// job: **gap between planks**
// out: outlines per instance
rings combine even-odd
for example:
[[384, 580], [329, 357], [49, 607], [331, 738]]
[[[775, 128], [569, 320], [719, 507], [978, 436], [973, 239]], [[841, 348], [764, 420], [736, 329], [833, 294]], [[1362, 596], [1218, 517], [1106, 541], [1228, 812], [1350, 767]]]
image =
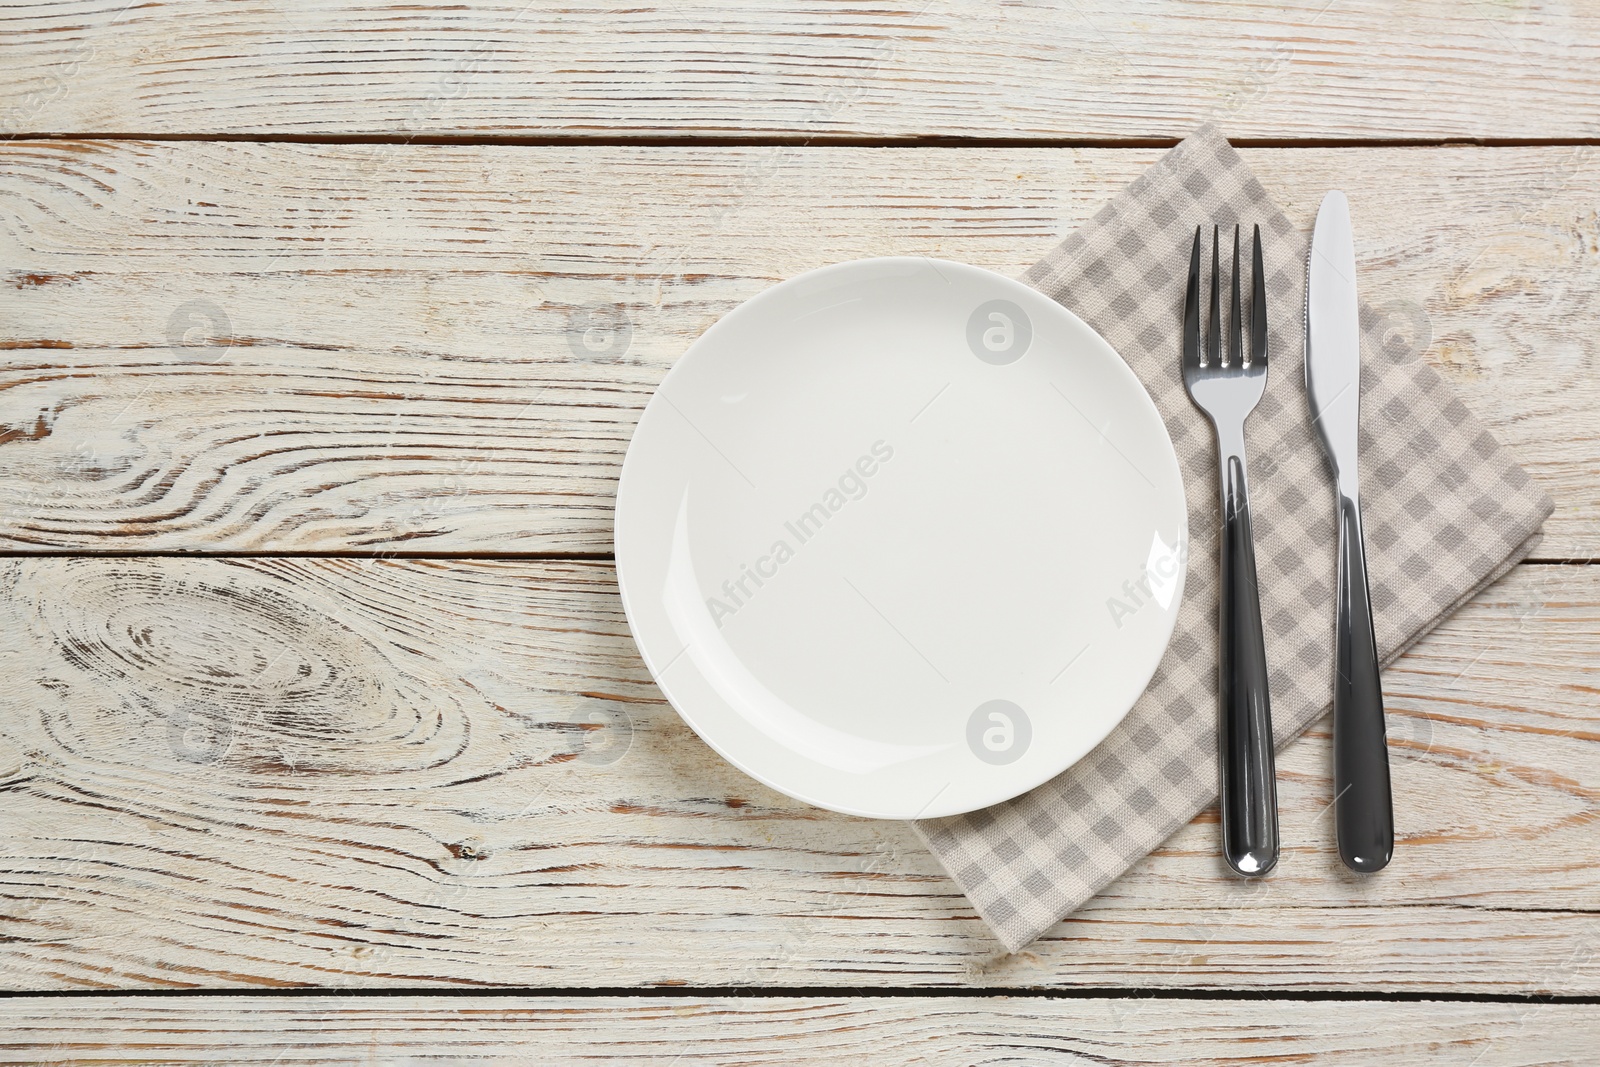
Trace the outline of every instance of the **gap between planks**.
[[464, 992], [460, 987], [426, 987], [362, 988], [328, 987], [70, 989], [66, 990], [0, 990], [0, 1001], [37, 998], [99, 1000], [132, 997], [147, 999], [251, 998], [380, 1000], [415, 997], [491, 999], [526, 998], [554, 999], [566, 997], [653, 999], [693, 999], [705, 997], [746, 1000], [798, 998], [915, 999], [1004, 999], [1018, 997], [1053, 1000], [1239, 1001], [1309, 1003], [1432, 1003], [1600, 1005], [1600, 995], [1451, 991], [1264, 990], [1251, 988], [978, 986], [959, 989], [913, 986], [891, 987], [659, 985], [635, 987], [491, 987]]
[[[756, 148], [786, 147], [809, 148], [1052, 149], [1159, 149], [1177, 146], [1180, 137], [1076, 138], [976, 137], [928, 135], [887, 136], [850, 135], [770, 136], [666, 135], [535, 136], [470, 134], [401, 136], [390, 134], [286, 134], [206, 132], [180, 133], [122, 131], [108, 132], [33, 132], [0, 134], [0, 143], [15, 141], [174, 142], [269, 144], [490, 147], [549, 147]], [[1239, 149], [1364, 149], [1467, 147], [1493, 148], [1600, 147], [1600, 138], [1441, 137], [1435, 138], [1264, 138], [1230, 137], [1230, 144]]]

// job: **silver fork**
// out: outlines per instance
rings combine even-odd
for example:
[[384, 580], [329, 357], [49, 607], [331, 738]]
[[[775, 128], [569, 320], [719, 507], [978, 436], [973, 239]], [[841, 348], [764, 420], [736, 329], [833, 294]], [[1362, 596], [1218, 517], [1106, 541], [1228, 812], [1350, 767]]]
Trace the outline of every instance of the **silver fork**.
[[1244, 424], [1264, 393], [1268, 359], [1266, 303], [1260, 228], [1254, 230], [1249, 356], [1243, 350], [1239, 260], [1239, 227], [1234, 234], [1231, 319], [1228, 351], [1221, 350], [1219, 231], [1214, 225], [1209, 328], [1201, 344], [1200, 304], [1201, 228], [1195, 230], [1185, 303], [1182, 362], [1184, 383], [1191, 398], [1213, 423], [1218, 445], [1222, 509], [1219, 592], [1220, 681], [1219, 735], [1221, 820], [1224, 857], [1232, 869], [1243, 875], [1263, 875], [1277, 863], [1279, 851], [1274, 752], [1268, 679], [1248, 498]]

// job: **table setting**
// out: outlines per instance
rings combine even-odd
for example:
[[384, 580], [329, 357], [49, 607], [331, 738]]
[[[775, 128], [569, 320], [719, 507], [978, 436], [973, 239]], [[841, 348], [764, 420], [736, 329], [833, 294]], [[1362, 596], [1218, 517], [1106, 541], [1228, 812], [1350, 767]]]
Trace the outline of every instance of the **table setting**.
[[[1337, 190], [1324, 200], [1312, 238], [1282, 212], [1215, 126], [1186, 138], [1027, 273], [1025, 288], [950, 262], [881, 260], [828, 267], [777, 286], [708, 330], [657, 390], [630, 447], [618, 498], [618, 574], [634, 635], [658, 685], [708, 745], [751, 775], [794, 797], [851, 814], [908, 819], [1005, 946], [1015, 952], [1082, 904], [1222, 794], [1221, 851], [1234, 873], [1264, 877], [1279, 860], [1273, 752], [1333, 708], [1338, 849], [1351, 870], [1373, 874], [1390, 863], [1395, 836], [1378, 669], [1530, 553], [1553, 503], [1423, 362], [1389, 362], [1358, 295], [1349, 205]], [[1224, 330], [1218, 233], [1234, 228], [1230, 313]], [[835, 501], [806, 504], [805, 494], [844, 462]], [[1017, 573], [995, 573], [987, 549], [998, 541], [1018, 555]], [[1212, 220], [1209, 297], [1201, 297], [1204, 220]], [[1250, 281], [1241, 280], [1238, 227], [1251, 225]], [[1032, 353], [1039, 378], [995, 377]], [[1256, 484], [1246, 489], [1245, 424], [1250, 415]], [[1241, 290], [1250, 292], [1249, 357], [1245, 356]], [[1029, 491], [984, 491], [1010, 476], [1034, 487]], [[1057, 325], [1039, 293], [1073, 312]], [[1206, 421], [1225, 454], [1219, 474]]]

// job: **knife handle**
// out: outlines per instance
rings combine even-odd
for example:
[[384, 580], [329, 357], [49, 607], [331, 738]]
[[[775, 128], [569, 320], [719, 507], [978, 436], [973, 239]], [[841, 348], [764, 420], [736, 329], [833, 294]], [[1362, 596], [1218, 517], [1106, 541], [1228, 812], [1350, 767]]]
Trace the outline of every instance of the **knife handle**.
[[1275, 780], [1275, 762], [1269, 688], [1243, 452], [1223, 458], [1223, 525], [1220, 552], [1219, 630], [1221, 639], [1219, 752], [1220, 758], [1220, 806], [1224, 857], [1232, 869], [1241, 874], [1257, 877], [1272, 869], [1279, 856], [1279, 832]]
[[1333, 707], [1334, 778], [1337, 840], [1342, 862], [1353, 871], [1371, 873], [1389, 864], [1393, 850], [1393, 812], [1379, 661], [1371, 610], [1360, 509], [1357, 498], [1341, 491], [1339, 505], [1338, 586]]

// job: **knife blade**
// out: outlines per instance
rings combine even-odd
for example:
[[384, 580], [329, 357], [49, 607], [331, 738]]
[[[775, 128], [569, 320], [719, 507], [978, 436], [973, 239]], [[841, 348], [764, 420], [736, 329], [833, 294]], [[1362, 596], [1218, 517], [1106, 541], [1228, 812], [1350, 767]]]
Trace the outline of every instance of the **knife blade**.
[[1361, 514], [1358, 456], [1360, 383], [1359, 322], [1353, 231], [1347, 198], [1341, 191], [1327, 193], [1318, 211], [1308, 262], [1306, 322], [1306, 385], [1314, 425], [1335, 478], [1339, 528], [1333, 703], [1335, 818], [1340, 859], [1352, 870], [1371, 873], [1388, 865], [1393, 851], [1393, 813], [1378, 655], [1371, 611]]

